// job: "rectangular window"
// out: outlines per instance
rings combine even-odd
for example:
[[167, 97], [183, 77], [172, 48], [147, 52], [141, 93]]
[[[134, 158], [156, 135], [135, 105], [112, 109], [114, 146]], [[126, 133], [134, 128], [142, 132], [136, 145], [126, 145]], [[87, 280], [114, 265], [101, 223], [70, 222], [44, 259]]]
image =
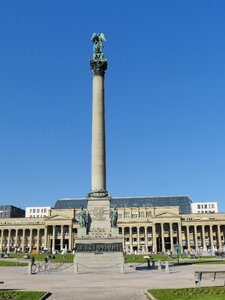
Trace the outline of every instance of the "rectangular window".
[[130, 212], [125, 211], [125, 218], [130, 218]]
[[37, 210], [33, 209], [33, 213], [37, 212], [35, 211]]
[[136, 212], [132, 212], [132, 218], [137, 218], [137, 212], [135, 213]]
[[200, 205], [197, 205], [197, 208], [200, 209], [201, 208]]
[[151, 212], [149, 211], [146, 212], [146, 216], [147, 218], [151, 217]]
[[46, 207], [44, 210], [44, 213], [46, 213]]
[[207, 209], [207, 204], [205, 204], [205, 209]]
[[32, 209], [30, 209], [30, 213], [32, 213]]
[[214, 204], [212, 204], [212, 208], [214, 208]]
[[139, 214], [140, 218], [144, 218], [145, 216], [145, 212], [143, 211], [142, 210]]
[[39, 213], [39, 211], [41, 210], [37, 209], [37, 213]]

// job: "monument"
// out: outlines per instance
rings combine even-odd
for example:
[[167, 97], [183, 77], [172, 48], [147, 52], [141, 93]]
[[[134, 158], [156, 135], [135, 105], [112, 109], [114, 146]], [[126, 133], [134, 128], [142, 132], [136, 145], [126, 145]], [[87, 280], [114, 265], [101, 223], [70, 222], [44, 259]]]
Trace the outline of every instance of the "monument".
[[110, 196], [106, 188], [106, 161], [105, 138], [105, 118], [104, 95], [104, 76], [107, 69], [107, 61], [103, 53], [103, 42], [106, 41], [103, 33], [99, 34], [94, 33], [91, 39], [93, 43], [93, 56], [90, 62], [90, 67], [93, 75], [92, 92], [92, 162], [91, 191], [87, 197], [87, 211], [84, 211], [83, 206], [80, 211], [79, 218], [80, 227], [78, 230], [78, 237], [75, 242], [76, 242], [75, 264], [76, 272], [80, 272], [84, 267], [94, 270], [119, 266], [123, 272], [123, 258], [122, 239], [119, 235], [117, 224], [118, 214], [116, 206], [111, 211], [110, 204]]

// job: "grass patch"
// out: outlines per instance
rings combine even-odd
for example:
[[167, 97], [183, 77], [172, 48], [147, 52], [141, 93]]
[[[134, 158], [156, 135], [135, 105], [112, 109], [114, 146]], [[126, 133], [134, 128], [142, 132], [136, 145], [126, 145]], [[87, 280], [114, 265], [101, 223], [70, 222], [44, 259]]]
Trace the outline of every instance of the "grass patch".
[[[65, 255], [59, 254], [55, 254], [55, 258], [54, 259], [52, 254], [29, 254], [29, 259], [31, 259], [33, 255], [34, 256], [36, 261], [44, 261], [45, 257], [48, 256], [49, 256], [51, 261], [53, 262], [68, 263], [72, 263], [74, 258], [74, 255], [72, 254], [63, 254]], [[9, 258], [23, 258], [27, 255], [23, 254], [18, 254], [10, 253]]]
[[[128, 254], [130, 255], [125, 255], [125, 263], [142, 263], [147, 262], [147, 259], [143, 257], [147, 255], [138, 255]], [[150, 257], [152, 257], [154, 261], [158, 261], [159, 260], [164, 261], [168, 260], [169, 256], [167, 255], [160, 255], [154, 254]]]
[[29, 263], [17, 262], [19, 263], [15, 262], [5, 261], [0, 261], [0, 267], [17, 266], [21, 267], [22, 266], [27, 266], [28, 264]]
[[225, 298], [225, 287], [204, 287], [200, 288], [192, 288], [172, 289], [155, 289], [147, 290], [158, 300], [209, 300], [224, 300]]
[[175, 265], [185, 265], [200, 264], [225, 264], [225, 260], [186, 260], [188, 261], [184, 260], [186, 261], [180, 261], [180, 263], [175, 262], [177, 261], [171, 262], [171, 263]]
[[35, 300], [39, 300], [45, 293], [46, 292], [22, 291], [1, 290], [0, 293], [0, 300]]

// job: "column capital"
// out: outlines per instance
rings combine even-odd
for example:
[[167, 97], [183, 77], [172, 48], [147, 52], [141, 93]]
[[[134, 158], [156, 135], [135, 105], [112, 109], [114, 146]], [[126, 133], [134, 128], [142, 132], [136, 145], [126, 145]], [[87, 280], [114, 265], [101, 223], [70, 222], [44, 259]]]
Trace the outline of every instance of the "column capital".
[[95, 75], [99, 75], [104, 77], [105, 72], [107, 69], [107, 60], [105, 59], [100, 59], [102, 60], [97, 59], [93, 59], [91, 60], [90, 61], [90, 67], [92, 71], [92, 74]]

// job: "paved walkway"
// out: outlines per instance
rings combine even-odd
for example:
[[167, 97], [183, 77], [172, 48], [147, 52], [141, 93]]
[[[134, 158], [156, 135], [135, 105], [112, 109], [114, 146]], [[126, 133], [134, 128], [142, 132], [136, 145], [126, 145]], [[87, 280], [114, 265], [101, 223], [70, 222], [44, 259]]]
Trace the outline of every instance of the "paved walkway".
[[[95, 274], [91, 273], [74, 275], [72, 267], [66, 270], [48, 274], [44, 273], [31, 275], [27, 275], [27, 267], [1, 267], [0, 280], [6, 282], [0, 288], [11, 289], [36, 290], [50, 291], [53, 295], [48, 299], [53, 300], [57, 300], [61, 299], [66, 300], [76, 299], [83, 300], [94, 300], [98, 299], [111, 300], [117, 299], [126, 300], [146, 300], [146, 296], [144, 295], [144, 291], [149, 288], [161, 288], [184, 287], [194, 287], [194, 271], [199, 270], [225, 270], [225, 265], [193, 265], [187, 266], [172, 267], [171, 272], [166, 274], [164, 270], [149, 270], [143, 269], [133, 272], [122, 274], [110, 271]], [[215, 282], [209, 280], [203, 282], [203, 285], [223, 285], [223, 280], [216, 280]]]

